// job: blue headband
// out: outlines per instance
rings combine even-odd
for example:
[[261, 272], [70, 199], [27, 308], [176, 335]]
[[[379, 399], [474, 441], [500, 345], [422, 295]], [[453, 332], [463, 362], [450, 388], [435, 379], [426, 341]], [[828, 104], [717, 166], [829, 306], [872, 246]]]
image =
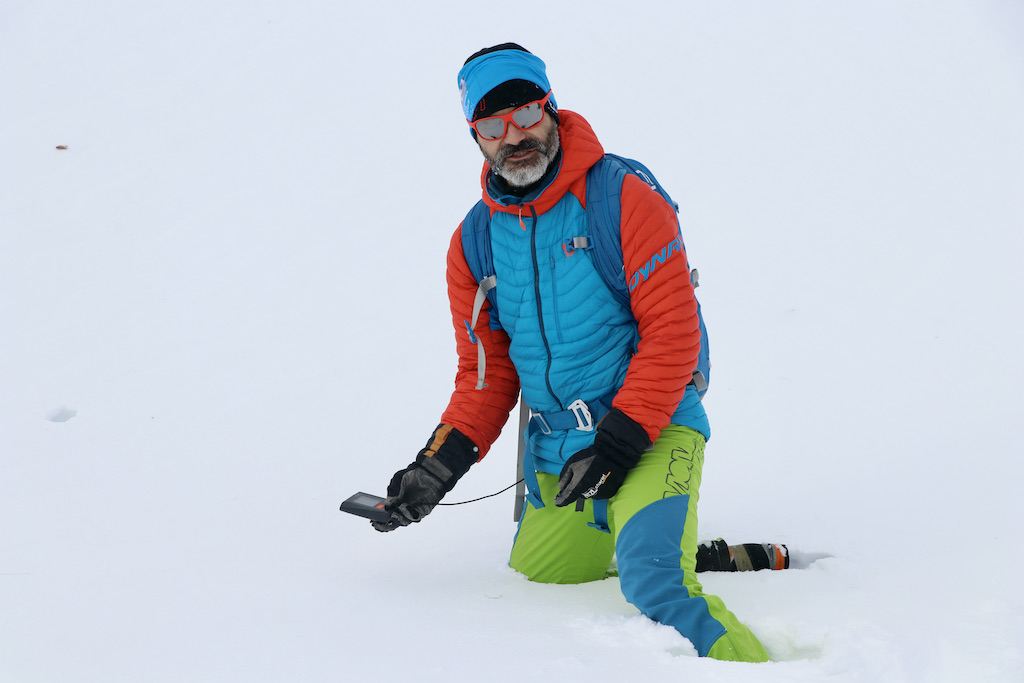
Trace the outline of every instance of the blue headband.
[[[546, 74], [544, 61], [532, 54], [521, 50], [507, 49], [485, 54], [465, 64], [458, 74], [458, 81], [463, 111], [467, 121], [472, 120], [473, 113], [479, 102], [489, 91], [507, 81], [517, 79], [526, 80], [539, 86], [545, 93], [551, 90]], [[557, 111], [557, 106], [554, 96], [548, 101]]]

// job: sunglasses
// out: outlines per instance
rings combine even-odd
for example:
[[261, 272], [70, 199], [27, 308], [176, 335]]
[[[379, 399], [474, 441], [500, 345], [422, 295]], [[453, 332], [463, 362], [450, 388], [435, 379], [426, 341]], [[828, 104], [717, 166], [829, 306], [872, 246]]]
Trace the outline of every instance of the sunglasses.
[[503, 138], [507, 132], [507, 127], [510, 122], [522, 130], [528, 130], [540, 124], [544, 116], [544, 109], [552, 94], [550, 89], [544, 98], [526, 104], [506, 114], [502, 115], [487, 117], [474, 121], [470, 121], [469, 124], [481, 138], [491, 141]]

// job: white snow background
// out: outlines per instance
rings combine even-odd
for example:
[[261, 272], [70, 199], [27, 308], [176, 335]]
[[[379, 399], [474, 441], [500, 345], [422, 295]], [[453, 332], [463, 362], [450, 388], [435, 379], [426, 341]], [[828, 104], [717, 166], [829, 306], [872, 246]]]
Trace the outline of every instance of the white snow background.
[[[4, 0], [0, 14], [0, 676], [4, 683], [143, 681], [690, 681], [1024, 681], [1021, 409], [1024, 222], [1024, 2], [989, 0], [460, 2]], [[337, 506], [356, 490], [382, 493], [393, 472], [409, 463], [436, 424], [451, 391], [456, 360], [443, 279], [448, 237], [478, 195], [480, 157], [460, 116], [455, 73], [476, 49], [511, 39], [545, 58], [559, 105], [587, 116], [607, 149], [643, 160], [680, 202], [690, 262], [699, 269], [714, 366], [707, 405], [713, 425], [699, 507], [703, 538], [788, 543], [799, 569], [702, 577], [764, 642], [775, 662], [758, 666], [702, 660], [676, 631], [648, 620], [622, 599], [616, 579], [580, 586], [536, 585], [508, 569], [513, 493], [464, 506], [439, 508], [420, 525], [383, 536]], [[454, 503], [497, 491], [514, 480], [515, 435], [512, 427], [447, 499]]]

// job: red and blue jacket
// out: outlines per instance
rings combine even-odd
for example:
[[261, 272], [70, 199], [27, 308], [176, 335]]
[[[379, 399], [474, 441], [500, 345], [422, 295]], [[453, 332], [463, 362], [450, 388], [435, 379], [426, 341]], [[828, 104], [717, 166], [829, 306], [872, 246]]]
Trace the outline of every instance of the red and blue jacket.
[[[565, 246], [586, 231], [586, 172], [605, 155], [590, 125], [579, 115], [562, 109], [559, 128], [562, 153], [556, 173], [547, 185], [523, 199], [494, 194], [490, 167], [485, 163], [481, 177], [483, 198], [491, 211], [491, 246], [498, 283], [499, 328], [492, 330], [486, 302], [473, 331], [486, 350], [486, 387], [477, 390], [477, 349], [468, 331], [478, 287], [464, 256], [460, 226], [453, 236], [448, 254], [447, 282], [459, 359], [454, 392], [441, 420], [467, 435], [479, 447], [482, 459], [502, 429], [522, 390], [525, 403], [543, 413], [564, 410], [579, 398], [588, 404], [605, 398], [644, 427], [653, 442], [669, 423], [689, 426], [709, 436], [707, 416], [695, 392], [686, 392], [701, 349], [697, 307], [684, 252], [678, 248], [678, 225], [673, 207], [639, 177], [626, 175], [621, 194], [621, 237], [625, 275], [632, 285], [628, 309], [606, 287], [586, 252]], [[558, 473], [566, 459], [593, 442], [593, 432], [571, 430], [532, 435], [531, 448], [537, 470]], [[652, 256], [667, 252], [671, 255], [651, 270]]]

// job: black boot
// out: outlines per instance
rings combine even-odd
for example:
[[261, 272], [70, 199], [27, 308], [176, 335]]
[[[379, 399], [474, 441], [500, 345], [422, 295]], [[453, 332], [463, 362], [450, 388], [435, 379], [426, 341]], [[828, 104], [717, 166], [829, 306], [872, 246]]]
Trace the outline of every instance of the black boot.
[[730, 546], [722, 539], [698, 544], [696, 558], [696, 572], [717, 571], [755, 571], [765, 569], [781, 570], [789, 568], [789, 555], [786, 545], [769, 543], [761, 544], [752, 543]]

